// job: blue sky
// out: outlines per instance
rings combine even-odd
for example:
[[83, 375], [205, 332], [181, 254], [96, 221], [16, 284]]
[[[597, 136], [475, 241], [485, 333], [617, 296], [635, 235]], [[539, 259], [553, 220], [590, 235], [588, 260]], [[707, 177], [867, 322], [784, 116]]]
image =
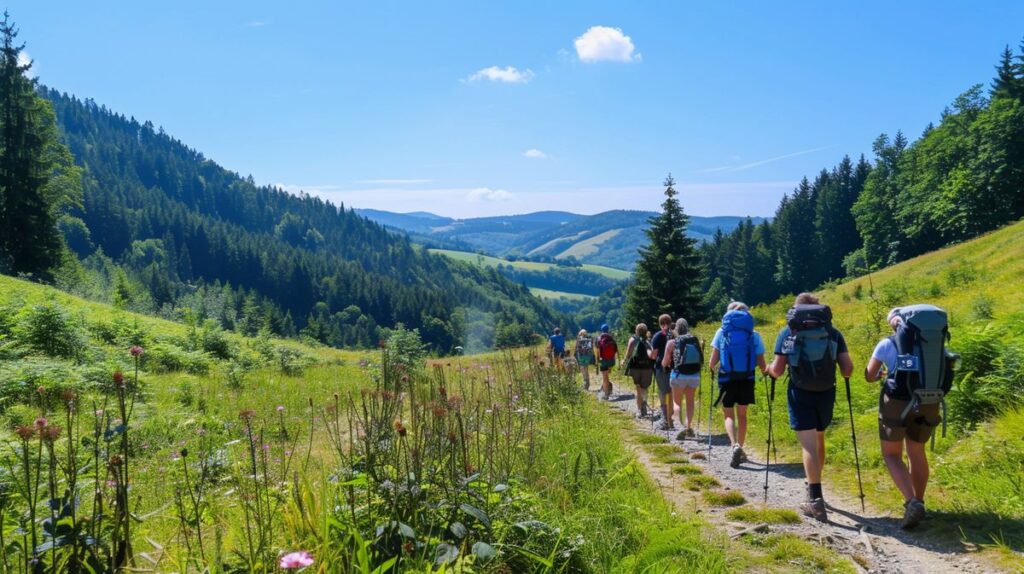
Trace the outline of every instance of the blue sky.
[[121, 2], [47, 2], [18, 0], [6, 3], [43, 83], [156, 124], [226, 167], [266, 183], [301, 189], [350, 206], [405, 211], [424, 210], [460, 217], [561, 209], [590, 214], [616, 208], [657, 209], [666, 172], [677, 178], [686, 210], [692, 214], [770, 215], [778, 201], [800, 179], [849, 155], [869, 154], [874, 137], [901, 129], [914, 138], [953, 98], [973, 84], [989, 82], [1003, 45], [1017, 46], [1024, 35], [1024, 2], [643, 2], [362, 2], [356, 3], [231, 1]]

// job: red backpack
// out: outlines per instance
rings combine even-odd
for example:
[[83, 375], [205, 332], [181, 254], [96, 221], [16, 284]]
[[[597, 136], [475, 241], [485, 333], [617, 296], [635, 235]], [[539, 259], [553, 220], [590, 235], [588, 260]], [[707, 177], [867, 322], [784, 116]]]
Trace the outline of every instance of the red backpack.
[[600, 358], [603, 360], [614, 360], [618, 351], [617, 344], [612, 336], [608, 333], [602, 333], [598, 340], [598, 346]]

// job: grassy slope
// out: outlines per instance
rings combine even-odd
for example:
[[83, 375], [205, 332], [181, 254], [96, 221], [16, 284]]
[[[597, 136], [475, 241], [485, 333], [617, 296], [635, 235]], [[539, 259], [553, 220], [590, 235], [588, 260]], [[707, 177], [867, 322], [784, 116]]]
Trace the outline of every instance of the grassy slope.
[[[494, 267], [500, 264], [509, 265], [518, 268], [535, 271], [545, 271], [558, 266], [553, 264], [527, 261], [510, 261], [495, 257], [460, 251], [436, 249], [431, 249], [430, 252], [441, 254], [457, 260]], [[585, 264], [581, 269], [591, 272], [616, 280], [625, 279], [630, 276], [630, 272], [605, 266]]]
[[[851, 380], [856, 428], [865, 489], [870, 504], [896, 512], [901, 500], [886, 471], [880, 456], [877, 424], [878, 387], [863, 380], [863, 368], [877, 340], [889, 333], [883, 319], [890, 306], [923, 302], [937, 304], [951, 313], [951, 349], [957, 349], [958, 334], [989, 321], [977, 316], [979, 309], [992, 302], [993, 322], [1013, 322], [1021, 332], [1020, 315], [1024, 308], [1024, 222], [1020, 222], [969, 242], [943, 249], [818, 292], [834, 312], [836, 326], [845, 334], [856, 368]], [[1005, 412], [973, 434], [938, 439], [932, 459], [932, 473], [928, 501], [931, 509], [940, 511], [925, 532], [955, 536], [961, 527], [968, 541], [984, 545], [996, 537], [1019, 551], [1024, 545], [1024, 501], [1019, 490], [1024, 470], [1024, 443], [1019, 439], [1024, 428], [1024, 410]], [[841, 391], [827, 440], [828, 478], [847, 492], [857, 492], [848, 411]], [[788, 429], [783, 381], [779, 381], [774, 411], [779, 457], [792, 462], [799, 461], [799, 450], [792, 433]], [[788, 297], [773, 304], [754, 309], [769, 355], [792, 299]], [[759, 383], [757, 406], [752, 409], [750, 445], [760, 454], [763, 449], [767, 419], [762, 390]], [[697, 331], [708, 340], [716, 325], [702, 325]], [[876, 294], [876, 304], [869, 295], [872, 283]], [[721, 414], [716, 413], [716, 424], [721, 428]]]
[[594, 296], [583, 294], [537, 288], [530, 288], [530, 291], [536, 296], [546, 299], [556, 299], [563, 298], [575, 301], [588, 301], [597, 298]]

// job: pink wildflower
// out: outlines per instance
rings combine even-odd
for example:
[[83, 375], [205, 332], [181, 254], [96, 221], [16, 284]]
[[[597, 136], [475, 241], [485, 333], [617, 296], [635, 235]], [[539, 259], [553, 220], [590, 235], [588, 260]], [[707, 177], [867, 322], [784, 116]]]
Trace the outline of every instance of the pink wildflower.
[[129, 349], [129, 353], [134, 357], [138, 357], [142, 355], [144, 351], [142, 347], [137, 345], [134, 345]]
[[280, 559], [279, 566], [283, 569], [297, 569], [311, 566], [314, 562], [314, 558], [307, 551], [298, 551], [283, 555]]
[[285, 407], [282, 405], [280, 405], [276, 407], [277, 412], [282, 413], [285, 411]]

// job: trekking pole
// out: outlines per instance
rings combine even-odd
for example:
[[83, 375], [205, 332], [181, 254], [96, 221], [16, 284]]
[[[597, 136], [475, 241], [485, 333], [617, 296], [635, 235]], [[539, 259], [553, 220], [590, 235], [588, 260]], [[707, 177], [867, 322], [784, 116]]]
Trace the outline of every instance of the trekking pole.
[[766, 400], [768, 409], [768, 434], [766, 442], [766, 450], [764, 494], [764, 503], [767, 504], [769, 484], [770, 457], [772, 452], [773, 440], [772, 441], [773, 429], [773, 404], [774, 396], [775, 378], [771, 376], [771, 383], [769, 389], [768, 376], [764, 375], [761, 380], [765, 383]]
[[713, 393], [714, 385], [716, 376], [714, 371], [709, 369], [710, 373], [709, 384], [713, 389], [709, 389], [709, 417], [708, 424], [709, 422], [708, 439], [708, 460], [710, 460], [712, 448], [713, 411], [714, 405], [710, 398]]
[[865, 503], [865, 496], [862, 484], [855, 428], [849, 377], [845, 377], [846, 393], [848, 402], [852, 437], [855, 456], [856, 473], [858, 481], [859, 495], [862, 506], [862, 512], [866, 512]]
[[[701, 380], [698, 386], [696, 409], [697, 413], [697, 420], [696, 424], [698, 431], [701, 427], [701, 418], [702, 396], [702, 389], [703, 385]], [[699, 341], [701, 351], [700, 356], [703, 363], [704, 340]], [[701, 373], [698, 371], [698, 375]], [[696, 433], [695, 436], [694, 434], [696, 441]]]

